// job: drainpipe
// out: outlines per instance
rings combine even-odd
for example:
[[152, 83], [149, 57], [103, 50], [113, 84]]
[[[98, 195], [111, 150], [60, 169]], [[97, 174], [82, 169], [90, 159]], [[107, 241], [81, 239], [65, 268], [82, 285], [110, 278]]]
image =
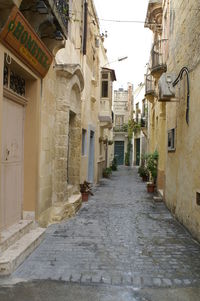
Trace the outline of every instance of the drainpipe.
[[86, 55], [87, 49], [87, 27], [88, 11], [88, 5], [87, 0], [85, 0], [84, 3], [84, 22], [83, 37], [83, 55]]

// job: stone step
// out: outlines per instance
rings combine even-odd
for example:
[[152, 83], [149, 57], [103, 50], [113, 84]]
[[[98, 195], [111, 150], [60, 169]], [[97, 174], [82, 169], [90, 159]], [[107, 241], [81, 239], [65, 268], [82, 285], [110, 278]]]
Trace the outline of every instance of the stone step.
[[44, 236], [45, 230], [46, 229], [42, 228], [37, 227], [37, 228], [31, 230], [13, 244], [0, 255], [0, 275], [8, 275], [12, 273], [33, 251], [41, 242]]
[[67, 189], [68, 199], [74, 194], [76, 194], [78, 190], [77, 186], [69, 184], [68, 183]]
[[154, 196], [153, 199], [155, 202], [162, 202], [164, 200], [159, 196]]
[[163, 190], [161, 189], [158, 190], [158, 194], [163, 200]]
[[75, 194], [71, 196], [68, 200], [68, 203], [72, 205], [75, 211], [75, 213], [79, 210], [82, 204], [82, 197], [80, 193], [76, 194]]
[[163, 202], [163, 190], [159, 189], [157, 192], [157, 195], [153, 197], [154, 201], [157, 202]]
[[7, 249], [7, 248], [13, 244], [27, 233], [32, 229], [34, 228], [34, 224], [32, 220], [20, 220], [19, 222], [11, 226], [7, 229], [2, 231], [1, 233], [0, 248], [0, 253], [1, 253]]
[[75, 215], [78, 210], [80, 209], [82, 202], [81, 194], [79, 193], [70, 196], [67, 202], [63, 203], [56, 203], [52, 209], [51, 216], [51, 222], [56, 223], [54, 222], [59, 222], [62, 220], [66, 218], [69, 218]]

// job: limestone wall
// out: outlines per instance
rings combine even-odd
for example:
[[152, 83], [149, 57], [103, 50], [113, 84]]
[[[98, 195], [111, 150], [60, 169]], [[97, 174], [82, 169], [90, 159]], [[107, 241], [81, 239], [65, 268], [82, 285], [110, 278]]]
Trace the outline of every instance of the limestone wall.
[[181, 68], [185, 66], [189, 69], [190, 91], [190, 101], [189, 124], [188, 126], [185, 119], [186, 109], [186, 81], [185, 76], [180, 85], [180, 102], [167, 104], [167, 129], [176, 128], [176, 151], [171, 153], [167, 152], [166, 177], [166, 203], [179, 219], [200, 240], [200, 208], [197, 204], [196, 199], [196, 192], [200, 190], [200, 135], [199, 136], [200, 128], [199, 118], [200, 112], [200, 100], [199, 96], [200, 92], [199, 78], [200, 68], [200, 37], [199, 33], [200, 23], [200, 17], [198, 8], [199, 4], [199, 0], [184, 1], [172, 0], [171, 5], [170, 44], [168, 66], [168, 71], [178, 75]]

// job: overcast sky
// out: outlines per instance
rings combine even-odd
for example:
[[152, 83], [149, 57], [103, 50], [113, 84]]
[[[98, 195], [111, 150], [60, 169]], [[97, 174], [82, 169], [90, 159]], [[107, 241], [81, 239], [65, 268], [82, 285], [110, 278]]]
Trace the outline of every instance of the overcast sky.
[[139, 83], [144, 81], [145, 66], [149, 59], [150, 51], [152, 40], [152, 35], [150, 30], [144, 27], [143, 23], [110, 22], [101, 20], [100, 19], [126, 21], [126, 20], [139, 21], [144, 21], [146, 16], [147, 6], [149, 0], [125, 0], [121, 1], [111, 0], [94, 0], [101, 27], [101, 33], [107, 31], [108, 36], [104, 44], [107, 51], [108, 58], [110, 62], [117, 60], [119, 57], [128, 56], [128, 59], [120, 62], [110, 63], [110, 67], [116, 70], [117, 84], [115, 84], [115, 88], [122, 87], [126, 88], [127, 81], [134, 84], [135, 89]]

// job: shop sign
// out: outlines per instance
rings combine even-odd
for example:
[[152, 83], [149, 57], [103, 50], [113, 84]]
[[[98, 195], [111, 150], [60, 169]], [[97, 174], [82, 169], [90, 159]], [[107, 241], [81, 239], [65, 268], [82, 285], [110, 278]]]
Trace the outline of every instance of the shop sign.
[[46, 74], [51, 64], [53, 59], [53, 55], [51, 53], [48, 49], [40, 39], [23, 15], [16, 6], [12, 10], [10, 15], [0, 34], [0, 38], [2, 43], [8, 48], [21, 60], [29, 67], [38, 75], [43, 78]]

